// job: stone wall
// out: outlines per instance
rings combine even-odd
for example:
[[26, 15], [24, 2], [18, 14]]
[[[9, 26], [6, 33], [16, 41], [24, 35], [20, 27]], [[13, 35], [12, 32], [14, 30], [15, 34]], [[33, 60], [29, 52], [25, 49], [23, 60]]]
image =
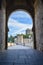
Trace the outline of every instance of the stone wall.
[[0, 48], [1, 50], [2, 40], [2, 10], [0, 10]]
[[34, 48], [34, 44], [32, 38], [31, 39], [25, 38], [23, 39], [23, 43], [26, 47], [27, 46], [31, 48]]
[[5, 10], [3, 9], [1, 10], [0, 11], [0, 50], [4, 50], [5, 48]]
[[17, 43], [19, 44], [23, 44], [23, 35], [18, 35], [17, 38]]
[[43, 50], [43, 2], [42, 4], [41, 0], [37, 0], [36, 4], [35, 5], [35, 25], [36, 37], [36, 46], [38, 50]]
[[23, 38], [23, 35], [18, 35], [20, 36], [16, 36], [18, 37], [14, 39], [14, 43], [17, 44], [18, 44], [30, 47], [30, 48], [34, 48], [33, 38], [29, 39], [27, 38]]
[[2, 13], [3, 13], [2, 18], [3, 18], [2, 25], [2, 49], [5, 49], [5, 19], [6, 21], [5, 16], [5, 10], [3, 8]]

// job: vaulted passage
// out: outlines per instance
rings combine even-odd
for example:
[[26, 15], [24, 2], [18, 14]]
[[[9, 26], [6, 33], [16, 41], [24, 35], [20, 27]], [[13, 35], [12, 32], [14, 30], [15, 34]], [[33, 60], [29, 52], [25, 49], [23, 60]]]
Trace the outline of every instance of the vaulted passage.
[[[43, 51], [43, 0], [0, 0], [0, 65], [3, 65], [4, 64], [4, 65], [6, 64], [6, 65], [15, 65], [14, 63], [16, 63], [16, 65], [17, 65], [17, 62], [19, 63], [19, 61], [21, 62], [25, 62], [26, 65], [29, 65], [30, 64], [30, 65], [43, 65], [43, 61], [42, 60], [43, 60], [43, 52], [42, 51]], [[10, 15], [14, 11], [18, 9], [22, 9], [28, 11], [32, 18], [33, 19], [33, 28], [32, 28], [32, 31], [33, 31], [33, 38], [34, 38], [34, 49], [33, 50], [32, 49], [30, 50], [28, 49], [28, 50], [21, 50], [21, 51], [19, 50], [17, 51], [17, 50], [14, 51], [13, 49], [11, 52], [10, 50], [7, 50], [8, 45], [7, 47], [8, 31], [10, 30], [8, 29], [8, 25], [7, 25], [8, 24], [8, 19]], [[3, 59], [3, 63], [1, 63]], [[12, 54], [14, 53], [15, 55]], [[34, 49], [36, 49], [35, 51]], [[22, 59], [21, 57], [23, 57]], [[14, 60], [16, 60], [15, 62]], [[12, 63], [10, 64], [10, 62]], [[20, 51], [20, 54], [19, 51]], [[33, 54], [31, 55], [31, 54]], [[21, 55], [19, 56], [19, 55]], [[28, 59], [26, 60], [26, 59]], [[12, 60], [10, 61], [10, 60]], [[5, 61], [7, 61], [5, 62]], [[16, 62], [16, 61], [18, 61]], [[8, 62], [6, 63], [6, 62]], [[28, 63], [28, 62], [30, 62]], [[41, 52], [40, 51], [41, 51]], [[23, 54], [22, 53], [23, 53]], [[19, 59], [19, 60], [18, 60]], [[11, 61], [12, 61], [12, 62]], [[31, 63], [30, 63], [31, 62]], [[26, 63], [27, 63], [27, 64]], [[34, 63], [34, 64], [33, 64]]]
[[[7, 45], [8, 31], [8, 24], [7, 26], [8, 22], [8, 19], [10, 14], [14, 11], [18, 9], [22, 9], [28, 11], [30, 14], [33, 20], [33, 26], [32, 30], [34, 35], [34, 48], [39, 50], [43, 50], [43, 28], [42, 30], [43, 26], [43, 5], [42, 0], [41, 1], [39, 0], [38, 1], [36, 0], [35, 1], [33, 0], [32, 1], [30, 0], [29, 1], [23, 0], [24, 1], [20, 0], [21, 1], [14, 0], [16, 1], [12, 0], [6, 0], [8, 1], [2, 0], [0, 6], [0, 27], [1, 25], [0, 29], [1, 33], [0, 31], [0, 48], [3, 49], [7, 49]], [[12, 4], [11, 5], [11, 3], [12, 3]], [[2, 22], [1, 23], [1, 21], [2, 21]], [[42, 31], [42, 32], [41, 33], [41, 31]]]
[[[43, 3], [42, 3], [42, 0], [41, 1], [39, 0], [38, 1], [36, 0], [35, 2], [34, 0], [31, 1], [27, 1], [26, 0], [24, 1], [24, 0], [23, 1], [9, 1], [7, 0], [8, 5], [7, 6], [6, 8], [7, 8], [6, 15], [7, 15], [7, 20], [8, 20], [8, 18], [11, 12], [15, 11], [16, 9], [24, 9], [24, 10], [27, 10], [31, 15], [33, 19], [33, 33], [34, 33], [34, 48], [38, 49], [38, 50], [43, 50], [43, 43], [42, 43], [43, 41], [42, 40], [43, 40], [42, 33], [41, 31], [43, 27], [42, 27], [42, 21], [43, 21], [43, 8], [42, 7], [43, 7]], [[10, 3], [13, 2], [14, 3], [14, 5]], [[7, 36], [6, 36], [6, 40], [7, 40]], [[6, 44], [6, 48], [7, 48], [7, 44]], [[6, 34], [8, 35], [6, 31]], [[39, 23], [38, 21], [40, 21]], [[40, 17], [42, 17], [40, 18]], [[42, 10], [42, 11], [41, 10]], [[40, 15], [40, 16], [39, 15]], [[39, 19], [39, 20], [38, 20]], [[7, 23], [6, 23], [7, 24]], [[6, 42], [7, 43], [7, 42]]]
[[[8, 16], [6, 17], [8, 22], [9, 15], [10, 15], [13, 11], [17, 10], [17, 9], [26, 10], [27, 12], [29, 12], [33, 20], [33, 21], [34, 22], [34, 12], [36, 12], [34, 11], [34, 6], [31, 3], [33, 3], [34, 4], [34, 1], [31, 2], [31, 1], [26, 1], [26, 0], [25, 1], [23, 0], [23, 1], [9, 1], [7, 0], [7, 2], [8, 3], [6, 8], [8, 8], [6, 9], [7, 11], [6, 11], [6, 15]], [[35, 26], [33, 22], [33, 27], [34, 29], [32, 29], [34, 35], [34, 48], [36, 48], [36, 39], [35, 39]], [[6, 29], [6, 45], [5, 48], [7, 48], [7, 36], [8, 36], [8, 33]], [[13, 4], [11, 4], [11, 2], [14, 2], [14, 5]], [[27, 6], [29, 6], [27, 7]], [[6, 23], [7, 24], [7, 22]], [[8, 28], [8, 26], [7, 27]], [[19, 3], [18, 3], [19, 2]], [[30, 4], [29, 3], [30, 3]], [[29, 5], [28, 4], [29, 4]], [[10, 9], [10, 10], [9, 10]]]

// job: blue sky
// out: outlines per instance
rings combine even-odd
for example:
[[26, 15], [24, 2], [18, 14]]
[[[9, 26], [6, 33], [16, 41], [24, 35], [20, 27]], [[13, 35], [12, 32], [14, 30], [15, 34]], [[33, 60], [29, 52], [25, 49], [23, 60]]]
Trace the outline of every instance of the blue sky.
[[19, 10], [17, 11], [15, 11], [12, 13], [11, 14], [9, 17], [8, 22], [8, 27], [9, 29], [8, 36], [13, 35], [11, 36], [16, 36], [18, 34], [25, 34], [26, 31], [25, 31], [27, 28], [32, 29], [33, 24], [31, 16], [29, 15], [30, 14], [25, 11]]

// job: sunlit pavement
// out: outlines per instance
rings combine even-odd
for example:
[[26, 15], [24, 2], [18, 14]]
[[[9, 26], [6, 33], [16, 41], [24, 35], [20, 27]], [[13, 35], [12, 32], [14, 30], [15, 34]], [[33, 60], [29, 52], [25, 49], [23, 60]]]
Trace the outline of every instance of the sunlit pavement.
[[20, 45], [14, 45], [16, 46], [11, 46], [7, 48], [9, 49], [30, 49], [31, 47], [24, 46]]

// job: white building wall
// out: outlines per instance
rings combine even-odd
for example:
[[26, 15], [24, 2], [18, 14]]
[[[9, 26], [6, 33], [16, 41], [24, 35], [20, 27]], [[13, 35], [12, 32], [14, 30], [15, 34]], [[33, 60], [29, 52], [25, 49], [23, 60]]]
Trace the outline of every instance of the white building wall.
[[24, 40], [23, 38], [23, 43], [24, 45], [29, 47], [34, 48], [34, 45], [32, 39], [25, 38]]
[[17, 39], [18, 44], [23, 44], [23, 35], [19, 35], [18, 34]]

